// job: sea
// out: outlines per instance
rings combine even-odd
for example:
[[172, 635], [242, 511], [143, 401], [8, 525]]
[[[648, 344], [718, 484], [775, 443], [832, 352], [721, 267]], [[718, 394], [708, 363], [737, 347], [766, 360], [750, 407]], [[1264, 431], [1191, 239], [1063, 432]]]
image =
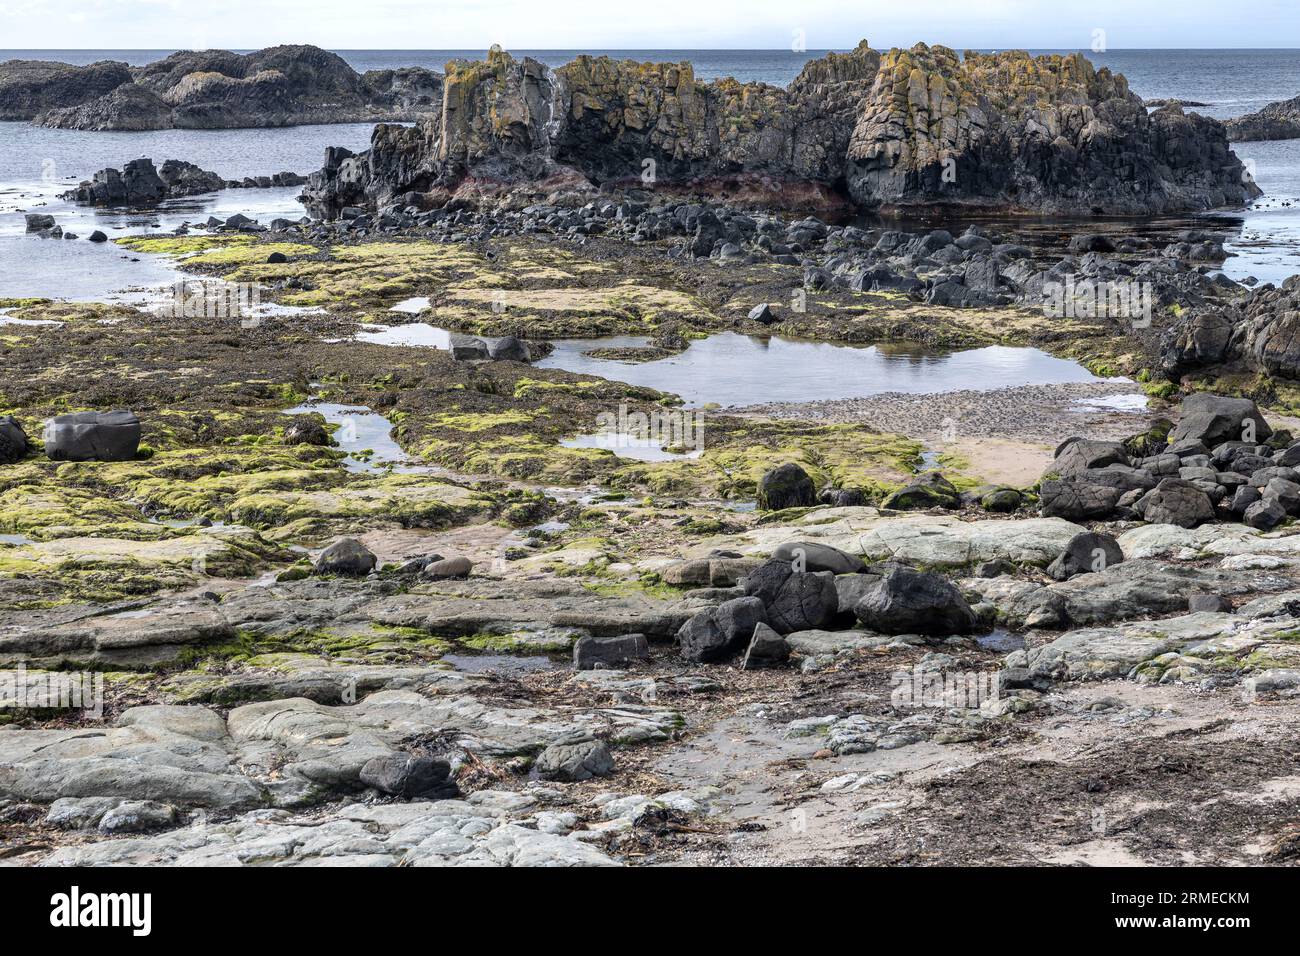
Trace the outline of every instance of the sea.
[[[181, 224], [240, 212], [261, 219], [302, 216], [297, 189], [235, 190], [169, 203], [154, 212], [134, 213], [77, 208], [57, 196], [100, 169], [138, 157], [188, 160], [231, 179], [289, 171], [307, 174], [320, 166], [326, 146], [365, 149], [373, 127], [365, 123], [248, 130], [125, 132], [92, 132], [43, 129], [19, 122], [0, 123], [0, 298], [43, 295], [76, 300], [138, 302], [177, 277], [172, 265], [160, 257], [125, 254], [112, 244], [40, 240], [24, 235], [24, 212], [53, 213], [65, 230], [85, 235], [97, 227], [111, 236], [172, 229]], [[1216, 118], [1234, 117], [1300, 94], [1300, 50], [1081, 50], [1095, 65], [1126, 75], [1131, 89], [1146, 98], [1173, 98], [1205, 104], [1190, 108]], [[1300, 272], [1300, 140], [1234, 145], [1266, 194], [1250, 207], [1205, 218], [1226, 233], [1231, 254], [1223, 269], [1231, 278], [1276, 282]], [[725, 77], [784, 86], [811, 60], [827, 51], [745, 50], [593, 50], [585, 52], [641, 61], [690, 62], [701, 81]], [[483, 50], [338, 50], [339, 54], [358, 72], [412, 65], [442, 70], [449, 61], [483, 58]], [[142, 66], [174, 50], [0, 50], [0, 59], [43, 59], [79, 64], [111, 59]], [[579, 51], [511, 50], [557, 67], [571, 60]], [[1086, 228], [1086, 223], [1050, 221], [1051, 229]]]

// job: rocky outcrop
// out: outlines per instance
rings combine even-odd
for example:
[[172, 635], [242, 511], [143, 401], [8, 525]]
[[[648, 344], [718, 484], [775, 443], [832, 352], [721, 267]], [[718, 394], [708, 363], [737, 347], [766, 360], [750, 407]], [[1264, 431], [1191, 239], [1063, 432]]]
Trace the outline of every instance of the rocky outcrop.
[[1248, 114], [1224, 121], [1230, 141], [1239, 142], [1300, 138], [1300, 95], [1289, 100], [1271, 103], [1255, 113]]
[[530, 191], [534, 195], [625, 183], [672, 191], [745, 192], [788, 207], [847, 199], [860, 208], [893, 208], [940, 203], [1003, 209], [1087, 213], [1148, 213], [1196, 210], [1243, 202], [1257, 194], [1217, 122], [1170, 105], [1149, 114], [1122, 76], [1095, 69], [1081, 55], [1032, 57], [1022, 51], [985, 55], [925, 46], [879, 54], [863, 42], [853, 51], [810, 62], [787, 89], [729, 79], [698, 83], [689, 63], [657, 64], [584, 56], [556, 69], [492, 48], [484, 62], [448, 64], [441, 111], [410, 128], [378, 127], [367, 154], [331, 151], [305, 197], [318, 212], [331, 216], [346, 206], [429, 207], [454, 195]]
[[134, 207], [153, 205], [168, 199], [203, 194], [227, 188], [249, 188], [302, 185], [305, 179], [297, 174], [286, 172], [269, 177], [248, 178], [229, 182], [216, 173], [202, 169], [195, 164], [178, 160], [166, 160], [160, 169], [156, 169], [151, 159], [141, 158], [126, 162], [122, 169], [108, 168], [95, 173], [91, 180], [84, 181], [75, 189], [63, 194], [62, 198], [85, 204]]
[[[0, 109], [9, 119], [31, 119], [47, 127], [90, 130], [218, 129], [346, 122], [410, 121], [442, 104], [442, 76], [436, 72], [416, 67], [357, 74], [340, 56], [306, 45], [273, 47], [245, 55], [222, 51], [183, 51], [131, 71], [122, 64], [97, 64], [100, 72], [66, 74], [47, 64], [13, 69], [13, 99], [5, 98], [5, 67], [0, 67]], [[38, 81], [44, 84], [35, 92], [28, 92]], [[25, 74], [35, 78], [22, 86]]]
[[49, 110], [74, 106], [108, 94], [133, 80], [128, 64], [116, 61], [100, 61], [83, 67], [48, 61], [10, 60], [0, 64], [0, 121], [25, 121]]
[[1290, 277], [1278, 288], [1271, 285], [1262, 286], [1232, 303], [1203, 308], [1187, 313], [1165, 332], [1160, 344], [1160, 368], [1169, 379], [1177, 381], [1186, 375], [1206, 370], [1227, 368], [1266, 373], [1290, 379], [1300, 379], [1300, 301], [1300, 277]]

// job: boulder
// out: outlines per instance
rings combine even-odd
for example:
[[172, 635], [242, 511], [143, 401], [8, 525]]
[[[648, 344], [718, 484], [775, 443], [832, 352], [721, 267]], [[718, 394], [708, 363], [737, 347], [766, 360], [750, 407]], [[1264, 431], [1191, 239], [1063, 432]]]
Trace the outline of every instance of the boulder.
[[644, 634], [627, 634], [609, 637], [583, 636], [576, 641], [573, 648], [573, 661], [575, 670], [607, 669], [619, 669], [635, 661], [649, 659], [649, 651], [647, 639]]
[[1171, 524], [1186, 528], [1191, 528], [1214, 518], [1214, 506], [1207, 493], [1186, 480], [1175, 478], [1165, 478], [1141, 500], [1139, 510], [1144, 520], [1154, 524], [1158, 523]]
[[773, 511], [796, 507], [809, 507], [817, 504], [814, 483], [805, 470], [796, 463], [787, 463], [770, 470], [763, 475], [759, 481], [757, 495], [759, 509]]
[[1118, 488], [1069, 480], [1044, 480], [1039, 487], [1041, 514], [1045, 517], [1053, 517], [1075, 521], [1110, 517], [1124, 492]]
[[464, 557], [452, 557], [429, 562], [422, 571], [422, 576], [428, 580], [438, 580], [464, 578], [469, 576], [474, 563], [469, 559]]
[[960, 496], [956, 488], [937, 470], [924, 473], [908, 485], [889, 495], [882, 503], [881, 507], [900, 510], [913, 510], [937, 507], [952, 509], [960, 507]]
[[83, 412], [55, 416], [46, 422], [43, 435], [46, 456], [55, 461], [130, 461], [136, 457], [141, 437], [141, 424], [136, 415], [127, 411]]
[[592, 737], [575, 735], [550, 744], [538, 756], [533, 767], [541, 779], [568, 782], [579, 782], [610, 774], [614, 767], [614, 761], [608, 748], [603, 742]]
[[12, 416], [5, 415], [0, 417], [0, 464], [12, 464], [23, 458], [29, 450], [28, 438], [20, 423]]
[[1260, 413], [1255, 402], [1249, 399], [1225, 397], [1206, 393], [1196, 393], [1183, 400], [1181, 408], [1181, 418], [1169, 435], [1171, 446], [1185, 440], [1198, 440], [1210, 448], [1229, 441], [1264, 442], [1273, 431]]
[[285, 429], [284, 441], [285, 445], [303, 445], [326, 446], [330, 444], [331, 439], [322, 419], [314, 415], [297, 415]]
[[1114, 537], [1105, 533], [1083, 532], [1070, 539], [1064, 551], [1047, 569], [1047, 573], [1056, 580], [1063, 581], [1078, 574], [1104, 571], [1107, 567], [1124, 561], [1123, 551]]
[[1243, 522], [1249, 526], [1264, 531], [1271, 530], [1287, 518], [1287, 513], [1275, 500], [1264, 499], [1255, 502], [1246, 507], [1242, 515]]
[[834, 574], [847, 574], [861, 571], [865, 567], [862, 559], [829, 545], [812, 542], [788, 542], [777, 547], [772, 554], [772, 559], [792, 563], [792, 569], [811, 572], [828, 571]]
[[975, 627], [976, 616], [959, 590], [944, 578], [936, 574], [895, 567], [887, 571], [860, 599], [855, 609], [856, 617], [869, 629], [888, 634], [907, 634], [946, 635], [968, 633]]
[[389, 755], [373, 757], [362, 765], [360, 772], [360, 782], [384, 793], [407, 798], [444, 798], [457, 796], [458, 788], [451, 776], [451, 766], [446, 760], [402, 753], [394, 753]]
[[768, 620], [764, 602], [757, 597], [747, 596], [727, 601], [715, 608], [699, 612], [683, 624], [677, 635], [681, 655], [685, 660], [695, 662], [712, 662], [724, 659], [736, 653], [745, 641], [751, 637], [756, 626]]
[[759, 623], [755, 628], [753, 635], [742, 659], [741, 670], [749, 670], [780, 666], [788, 661], [791, 649], [786, 639], [764, 623]]
[[363, 576], [370, 573], [374, 568], [377, 560], [375, 554], [354, 538], [346, 537], [334, 542], [324, 549], [315, 562], [314, 567], [316, 574], [335, 574], [349, 576]]

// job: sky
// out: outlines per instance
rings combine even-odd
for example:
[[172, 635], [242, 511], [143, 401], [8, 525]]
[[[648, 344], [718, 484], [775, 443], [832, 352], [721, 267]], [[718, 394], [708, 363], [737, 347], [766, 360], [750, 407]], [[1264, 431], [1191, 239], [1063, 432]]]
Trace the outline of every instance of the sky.
[[1013, 0], [165, 0], [0, 0], [0, 49], [114, 49], [257, 48], [282, 43], [311, 43], [331, 49], [484, 49], [496, 42], [508, 49], [791, 49], [800, 40], [807, 50], [850, 48], [865, 37], [878, 50], [922, 41], [964, 48], [1090, 49], [1099, 37], [1110, 49], [1171, 48], [1300, 47], [1300, 0]]

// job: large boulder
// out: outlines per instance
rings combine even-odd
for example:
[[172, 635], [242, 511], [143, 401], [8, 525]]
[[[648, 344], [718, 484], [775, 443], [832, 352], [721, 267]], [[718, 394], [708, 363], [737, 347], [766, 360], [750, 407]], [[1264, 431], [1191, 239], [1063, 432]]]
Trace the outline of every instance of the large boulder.
[[1113, 536], [1104, 533], [1084, 532], [1072, 537], [1061, 555], [1047, 567], [1047, 573], [1056, 580], [1063, 581], [1078, 574], [1104, 571], [1107, 567], [1124, 561], [1124, 554], [1118, 542]]
[[1070, 480], [1044, 480], [1039, 487], [1041, 514], [1045, 517], [1054, 517], [1072, 521], [1106, 518], [1111, 515], [1124, 492], [1120, 488]]
[[1169, 435], [1170, 446], [1185, 440], [1198, 440], [1210, 448], [1228, 441], [1263, 442], [1272, 434], [1272, 430], [1261, 414], [1255, 402], [1248, 399], [1219, 396], [1208, 393], [1195, 393], [1182, 402], [1180, 419]]
[[917, 477], [913, 482], [889, 495], [882, 503], [883, 508], [903, 510], [916, 510], [936, 507], [951, 509], [960, 507], [960, 496], [956, 488], [940, 472], [928, 471]]
[[45, 452], [50, 459], [58, 461], [130, 461], [137, 456], [141, 435], [141, 425], [137, 415], [128, 411], [82, 412], [56, 416], [46, 422], [43, 433]]
[[810, 507], [817, 503], [814, 483], [805, 470], [796, 463], [787, 463], [770, 470], [763, 475], [759, 481], [757, 496], [759, 509], [773, 511], [796, 507]]
[[944, 578], [936, 574], [895, 567], [887, 571], [861, 598], [855, 608], [856, 617], [869, 629], [888, 634], [916, 633], [936, 636], [968, 633], [976, 625], [976, 616], [959, 590]]
[[747, 595], [761, 600], [766, 608], [767, 623], [780, 634], [821, 628], [830, 625], [839, 611], [839, 597], [835, 582], [835, 575], [828, 571], [816, 572], [796, 572], [791, 563], [775, 559], [765, 563], [744, 578], [741, 584]]
[[677, 635], [681, 656], [690, 662], [713, 662], [725, 659], [740, 650], [751, 637], [756, 626], [767, 621], [767, 614], [763, 601], [756, 597], [748, 596], [727, 601], [715, 608], [699, 612], [683, 624]]
[[1205, 491], [1188, 481], [1178, 478], [1165, 478], [1139, 502], [1139, 510], [1145, 521], [1155, 524], [1171, 524], [1190, 529], [1215, 517], [1214, 505]]

